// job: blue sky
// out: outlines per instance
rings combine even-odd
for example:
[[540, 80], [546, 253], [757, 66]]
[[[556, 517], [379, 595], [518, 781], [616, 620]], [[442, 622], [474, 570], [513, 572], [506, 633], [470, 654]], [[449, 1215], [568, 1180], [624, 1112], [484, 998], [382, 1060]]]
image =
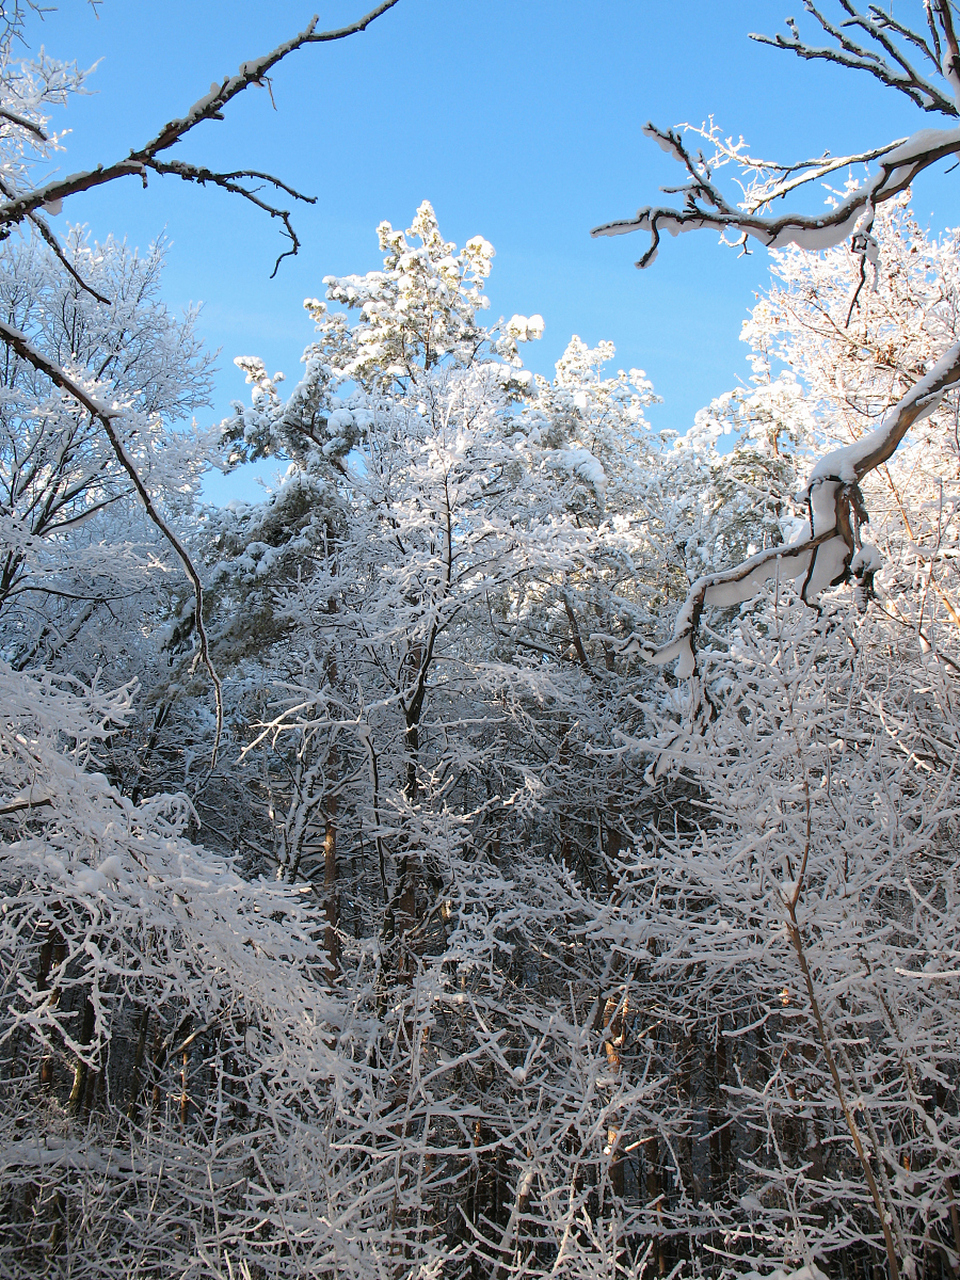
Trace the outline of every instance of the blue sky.
[[[654, 427], [685, 431], [698, 407], [749, 375], [738, 329], [770, 271], [764, 250], [740, 259], [706, 231], [667, 242], [651, 269], [634, 270], [646, 241], [638, 235], [591, 241], [589, 229], [657, 199], [658, 187], [680, 179], [674, 164], [640, 133], [648, 118], [662, 126], [714, 116], [726, 131], [745, 136], [756, 153], [782, 159], [855, 152], [936, 122], [866, 77], [750, 42], [748, 31], [781, 31], [790, 0], [685, 0], [403, 0], [359, 37], [300, 50], [274, 71], [273, 96], [252, 90], [229, 106], [227, 120], [203, 125], [178, 155], [210, 166], [266, 169], [319, 199], [294, 211], [303, 250], [268, 279], [282, 241], [267, 217], [218, 191], [155, 178], [146, 192], [134, 178], [69, 200], [57, 222], [86, 222], [97, 237], [112, 232], [143, 246], [164, 230], [171, 240], [164, 293], [171, 307], [202, 301], [201, 333], [221, 354], [212, 421], [247, 391], [232, 357], [255, 354], [293, 378], [311, 331], [301, 300], [323, 294], [322, 277], [379, 267], [375, 228], [382, 218], [405, 228], [423, 198], [433, 202], [443, 235], [459, 244], [480, 233], [497, 248], [489, 289], [492, 315], [543, 314], [546, 336], [524, 350], [529, 366], [548, 374], [573, 332], [592, 344], [605, 337], [616, 343], [618, 367], [643, 367], [665, 402], [650, 414]], [[56, 124], [72, 129], [60, 167], [66, 173], [119, 157], [208, 90], [210, 84], [304, 26], [314, 10], [292, 0], [103, 0], [97, 16], [85, 0], [60, 0], [58, 9], [30, 27], [30, 45], [96, 68], [88, 96], [73, 100]], [[928, 178], [914, 195], [920, 221], [952, 224], [959, 173]], [[325, 0], [320, 25], [332, 28], [364, 12], [364, 0]]]

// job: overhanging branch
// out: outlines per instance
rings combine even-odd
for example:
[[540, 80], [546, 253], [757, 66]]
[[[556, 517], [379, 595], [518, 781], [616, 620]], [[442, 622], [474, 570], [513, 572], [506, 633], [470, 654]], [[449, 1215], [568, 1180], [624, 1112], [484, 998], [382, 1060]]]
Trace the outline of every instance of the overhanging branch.
[[358, 21], [338, 29], [318, 32], [316, 17], [301, 31], [266, 54], [242, 63], [237, 74], [226, 78], [193, 104], [183, 116], [169, 121], [143, 146], [132, 149], [126, 157], [67, 177], [55, 179], [41, 187], [26, 191], [0, 202], [0, 237], [44, 205], [58, 207], [64, 199], [129, 175], [137, 175], [145, 182], [149, 171], [174, 173], [188, 181], [216, 183], [257, 204], [283, 223], [293, 246], [281, 258], [297, 252], [299, 242], [289, 224], [289, 214], [257, 199], [253, 191], [239, 184], [242, 179], [267, 181], [299, 199], [310, 200], [278, 180], [260, 173], [250, 172], [223, 174], [197, 166], [164, 164], [158, 158], [185, 137], [204, 120], [220, 120], [228, 103], [252, 85], [263, 85], [268, 72], [291, 53], [306, 45], [340, 40], [361, 32], [395, 5], [399, 0], [384, 0]]
[[[702, 157], [693, 157], [677, 130], [661, 130], [648, 122], [643, 131], [685, 166], [691, 180], [681, 189], [687, 196], [684, 208], [652, 206], [639, 210], [635, 217], [604, 224], [591, 230], [594, 237], [620, 235], [643, 229], [650, 233], [651, 245], [636, 265], [642, 269], [653, 262], [664, 230], [675, 236], [686, 231], [707, 228], [755, 238], [770, 249], [795, 244], [807, 250], [829, 249], [853, 234], [862, 218], [869, 218], [871, 209], [907, 189], [919, 173], [945, 157], [960, 153], [960, 129], [920, 131], [907, 139], [880, 150], [877, 170], [829, 211], [815, 216], [791, 213], [774, 216], [754, 212], [758, 203], [766, 204], [776, 196], [803, 184], [797, 179], [781, 192], [766, 194], [761, 201], [737, 205], [726, 198]], [[870, 153], [845, 158], [848, 165], [866, 160]], [[810, 181], [821, 175], [812, 163], [805, 180]]]
[[688, 679], [696, 670], [696, 637], [701, 613], [706, 606], [728, 607], [752, 599], [767, 580], [805, 578], [800, 593], [807, 604], [816, 605], [820, 592], [849, 578], [855, 551], [854, 525], [863, 516], [858, 485], [866, 475], [893, 456], [910, 427], [936, 409], [945, 392], [960, 381], [960, 341], [886, 413], [877, 428], [852, 445], [826, 453], [812, 469], [804, 495], [811, 516], [808, 536], [800, 541], [767, 549], [728, 569], [700, 577], [691, 586], [676, 619], [672, 640], [656, 649], [635, 636], [626, 647], [658, 666], [677, 658], [677, 676]]

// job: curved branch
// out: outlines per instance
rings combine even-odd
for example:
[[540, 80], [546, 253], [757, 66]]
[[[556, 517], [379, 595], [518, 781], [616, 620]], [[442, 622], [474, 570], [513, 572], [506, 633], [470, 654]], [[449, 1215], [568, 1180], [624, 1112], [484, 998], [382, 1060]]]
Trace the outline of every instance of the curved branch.
[[815, 607], [821, 591], [848, 579], [854, 553], [853, 516], [863, 517], [858, 485], [865, 475], [888, 460], [899, 446], [910, 427], [936, 409], [946, 390], [960, 382], [960, 341], [885, 414], [878, 427], [853, 444], [826, 453], [812, 469], [804, 495], [810, 512], [810, 535], [799, 542], [770, 548], [728, 569], [703, 576], [693, 583], [676, 619], [672, 641], [656, 649], [635, 636], [628, 643], [625, 650], [639, 653], [650, 663], [658, 666], [677, 658], [677, 676], [689, 679], [696, 672], [696, 635], [702, 610], [709, 605], [727, 607], [751, 599], [765, 582], [775, 579], [794, 579], [805, 576], [800, 597]]
[[[83, 290], [105, 305], [110, 305], [110, 300], [87, 283], [66, 256], [58, 239], [37, 209], [26, 215], [31, 224], [36, 227], [42, 238], [68, 273]], [[0, 193], [10, 198], [13, 193], [9, 183], [0, 178]]]

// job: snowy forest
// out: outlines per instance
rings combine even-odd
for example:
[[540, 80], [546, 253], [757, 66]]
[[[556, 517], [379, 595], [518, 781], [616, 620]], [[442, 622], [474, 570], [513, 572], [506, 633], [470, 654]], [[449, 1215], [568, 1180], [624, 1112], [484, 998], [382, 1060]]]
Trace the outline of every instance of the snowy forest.
[[[910, 210], [910, 185], [926, 168], [960, 156], [960, 28], [953, 0], [880, 5], [804, 0], [804, 22], [766, 40], [790, 56], [829, 61], [911, 99], [917, 132], [862, 155], [765, 162], [712, 126], [645, 127], [677, 168], [666, 199], [593, 234], [638, 233], [642, 267], [698, 230], [769, 255], [770, 278], [744, 329], [753, 377], [705, 407], [683, 435], [648, 428], [655, 389], [641, 370], [617, 371], [613, 346], [571, 338], [551, 380], [524, 367], [542, 317], [491, 318], [485, 295], [494, 249], [482, 236], [450, 244], [426, 199], [403, 230], [380, 224], [381, 270], [327, 278], [307, 305], [315, 336], [280, 380], [257, 354], [235, 354], [250, 391], [211, 427], [211, 353], [161, 298], [162, 250], [95, 238], [70, 220], [70, 197], [96, 186], [163, 175], [254, 203], [292, 261], [300, 244], [283, 174], [209, 171], [176, 158], [175, 143], [309, 45], [351, 39], [402, 0], [389, 0], [337, 32], [311, 25], [249, 61], [113, 164], [47, 179], [60, 109], [84, 76], [28, 45], [32, 0], [0, 6], [0, 1272], [8, 1280], [491, 1280], [749, 1277], [753, 1280], [911, 1280], [960, 1276], [960, 232], [928, 234]], [[202, 502], [201, 479], [268, 458], [284, 478], [258, 501]]]

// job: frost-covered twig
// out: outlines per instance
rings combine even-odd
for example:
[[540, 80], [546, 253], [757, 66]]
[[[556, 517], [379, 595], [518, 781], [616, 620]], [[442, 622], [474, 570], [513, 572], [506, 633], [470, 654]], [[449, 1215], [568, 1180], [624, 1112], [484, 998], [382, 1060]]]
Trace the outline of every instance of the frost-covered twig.
[[833, 156], [826, 152], [819, 156], [791, 163], [780, 162], [749, 155], [742, 137], [735, 142], [732, 137], [725, 137], [712, 118], [699, 127], [688, 123], [678, 126], [686, 133], [696, 134], [716, 148], [714, 155], [708, 163], [711, 170], [734, 161], [744, 172], [744, 177], [736, 180], [744, 195], [738, 207], [749, 213], [758, 213], [799, 187], [855, 165], [867, 164], [903, 145], [909, 138], [899, 138], [878, 147], [852, 155]]

